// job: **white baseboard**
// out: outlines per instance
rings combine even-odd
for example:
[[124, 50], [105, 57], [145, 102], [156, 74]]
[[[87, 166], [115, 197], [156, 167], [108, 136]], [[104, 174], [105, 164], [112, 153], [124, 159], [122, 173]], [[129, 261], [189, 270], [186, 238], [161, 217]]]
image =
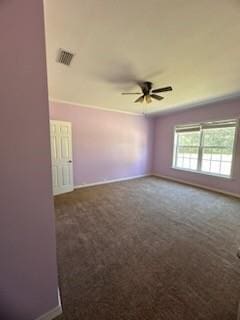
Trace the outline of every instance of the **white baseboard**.
[[219, 193], [226, 195], [231, 196], [238, 198], [240, 198], [240, 195], [233, 193], [229, 192], [219, 189], [210, 187], [203, 185], [190, 182], [180, 179], [168, 176], [161, 175], [153, 173], [152, 176], [158, 177], [164, 179], [176, 182], [191, 186], [196, 187], [210, 191], [216, 192]]
[[60, 294], [58, 289], [58, 306], [57, 306], [46, 313], [37, 318], [36, 320], [52, 320], [56, 317], [62, 314], [62, 308]]
[[111, 180], [107, 180], [91, 183], [83, 184], [79, 185], [75, 185], [74, 188], [75, 189], [87, 187], [101, 185], [105, 184], [118, 182], [123, 181], [131, 180], [145, 177], [153, 175], [151, 174], [143, 174], [145, 175], [141, 175], [129, 177], [119, 178]]

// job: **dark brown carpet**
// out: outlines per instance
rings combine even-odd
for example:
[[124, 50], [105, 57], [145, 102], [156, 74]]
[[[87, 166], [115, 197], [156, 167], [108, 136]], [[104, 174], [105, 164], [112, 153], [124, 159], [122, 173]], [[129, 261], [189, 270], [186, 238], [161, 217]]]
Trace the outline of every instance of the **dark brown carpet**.
[[156, 178], [150, 177], [136, 180], [80, 189], [55, 198], [57, 238], [57, 248], [61, 293], [64, 315], [57, 319], [66, 320], [211, 320], [237, 320], [237, 305], [240, 298], [240, 261], [236, 257], [237, 248], [240, 244], [240, 200]]

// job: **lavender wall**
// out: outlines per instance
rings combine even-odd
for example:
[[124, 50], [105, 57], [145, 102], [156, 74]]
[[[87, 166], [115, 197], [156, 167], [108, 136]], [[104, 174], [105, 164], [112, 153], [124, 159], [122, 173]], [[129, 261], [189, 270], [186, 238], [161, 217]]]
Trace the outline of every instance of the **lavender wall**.
[[234, 172], [234, 176], [232, 180], [195, 173], [190, 173], [173, 169], [171, 169], [173, 153], [174, 129], [175, 125], [199, 122], [202, 121], [231, 119], [240, 118], [240, 99], [236, 99], [231, 101], [219, 102], [211, 105], [207, 105], [180, 112], [176, 112], [166, 115], [161, 116], [156, 119], [153, 164], [153, 172], [157, 174], [183, 180], [189, 182], [202, 185], [208, 187], [214, 188], [240, 195], [240, 138], [238, 133], [237, 151]]
[[1, 160], [0, 171], [1, 182], [0, 195], [0, 318], [6, 320], [33, 320], [58, 305], [57, 292], [57, 279], [53, 206], [51, 184], [48, 101], [46, 76], [42, 1], [36, 0], [12, 0], [10, 1], [0, 1], [0, 37], [1, 41], [0, 50], [0, 112]]
[[73, 155], [74, 177], [74, 184], [77, 185], [102, 181], [120, 178], [136, 176], [150, 173], [152, 164], [153, 120], [145, 118], [141, 116], [132, 115], [76, 106], [67, 104], [52, 102], [50, 105], [50, 118], [56, 120], [63, 120], [72, 122], [73, 136]]

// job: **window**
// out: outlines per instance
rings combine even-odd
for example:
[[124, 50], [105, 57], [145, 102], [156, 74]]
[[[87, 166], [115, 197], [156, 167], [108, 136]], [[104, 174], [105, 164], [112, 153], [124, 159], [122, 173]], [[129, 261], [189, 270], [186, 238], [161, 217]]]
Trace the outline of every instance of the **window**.
[[210, 123], [205, 123], [188, 126], [177, 126], [175, 130], [175, 140], [173, 166], [176, 168], [210, 174], [229, 177], [231, 176], [235, 142], [236, 136], [237, 121], [236, 120], [230, 121]]

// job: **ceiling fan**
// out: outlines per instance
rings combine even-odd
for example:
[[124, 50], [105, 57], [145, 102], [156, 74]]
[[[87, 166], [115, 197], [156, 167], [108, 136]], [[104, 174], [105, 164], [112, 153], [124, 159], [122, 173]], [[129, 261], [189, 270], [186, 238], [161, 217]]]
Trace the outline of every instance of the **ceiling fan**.
[[152, 89], [153, 83], [149, 81], [146, 81], [142, 82], [138, 82], [138, 84], [140, 87], [142, 92], [134, 92], [130, 93], [124, 92], [121, 94], [126, 95], [142, 95], [133, 102], [138, 103], [138, 102], [143, 103], [144, 101], [147, 103], [151, 103], [153, 98], [154, 99], [159, 101], [165, 98], [156, 94], [157, 93], [171, 91], [173, 90], [171, 86], [164, 87], [156, 89]]

